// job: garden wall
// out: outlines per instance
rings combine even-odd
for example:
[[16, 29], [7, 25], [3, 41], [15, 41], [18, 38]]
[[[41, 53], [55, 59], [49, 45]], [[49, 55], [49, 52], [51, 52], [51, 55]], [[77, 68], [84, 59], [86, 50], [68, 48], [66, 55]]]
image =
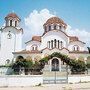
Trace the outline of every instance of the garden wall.
[[68, 83], [75, 83], [86, 82], [90, 82], [90, 75], [70, 75], [68, 78]]
[[6, 75], [4, 76], [0, 76], [0, 87], [4, 87], [13, 86], [33, 86], [38, 85], [43, 83], [43, 77], [40, 75], [26, 75], [28, 76], [22, 75]]

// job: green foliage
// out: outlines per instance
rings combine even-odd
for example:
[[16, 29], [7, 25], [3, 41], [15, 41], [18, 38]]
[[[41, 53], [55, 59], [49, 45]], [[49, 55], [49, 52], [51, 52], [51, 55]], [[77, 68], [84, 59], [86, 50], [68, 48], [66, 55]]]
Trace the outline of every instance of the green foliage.
[[38, 63], [36, 60], [34, 64], [31, 59], [30, 61], [29, 59], [29, 61], [21, 57], [20, 56], [12, 66], [12, 68], [15, 68], [13, 69], [19, 72], [20, 68], [23, 67], [24, 67], [27, 72], [29, 68], [30, 69], [32, 70], [30, 71], [34, 71], [37, 72], [35, 71], [41, 72], [41, 71], [44, 67], [46, 62], [47, 64], [48, 60], [52, 59], [54, 57], [61, 58], [61, 60], [71, 67], [72, 74], [73, 73], [80, 73], [85, 72], [86, 68], [86, 65], [83, 61], [71, 59], [66, 55], [60, 54], [62, 53], [55, 52], [50, 55], [41, 59]]
[[77, 60], [75, 64], [73, 65], [75, 66], [71, 66], [71, 69], [72, 73], [80, 73], [78, 74], [84, 73], [85, 69], [86, 71], [86, 66], [84, 62], [80, 60]]
[[90, 68], [90, 56], [88, 56], [87, 61], [87, 68]]
[[86, 47], [88, 48], [88, 52], [90, 53], [90, 47]]
[[43, 64], [44, 66], [47, 61], [48, 63], [48, 60], [53, 58], [54, 57], [61, 58], [61, 60], [65, 62], [65, 63], [71, 67], [71, 69], [72, 73], [76, 73], [85, 72], [86, 68], [86, 66], [84, 62], [79, 60], [70, 59], [67, 55], [64, 55], [60, 53], [56, 52], [53, 53], [47, 57], [41, 59], [40, 62], [45, 63]]

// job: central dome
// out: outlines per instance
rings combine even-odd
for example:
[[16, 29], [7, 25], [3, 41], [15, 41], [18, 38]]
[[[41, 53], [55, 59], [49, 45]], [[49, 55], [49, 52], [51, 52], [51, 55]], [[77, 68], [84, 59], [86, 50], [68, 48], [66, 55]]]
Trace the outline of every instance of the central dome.
[[66, 23], [65, 24], [63, 20], [57, 17], [50, 17], [52, 18], [48, 19], [44, 25], [45, 27], [45, 25], [56, 24], [60, 24], [64, 26], [66, 29], [67, 24]]

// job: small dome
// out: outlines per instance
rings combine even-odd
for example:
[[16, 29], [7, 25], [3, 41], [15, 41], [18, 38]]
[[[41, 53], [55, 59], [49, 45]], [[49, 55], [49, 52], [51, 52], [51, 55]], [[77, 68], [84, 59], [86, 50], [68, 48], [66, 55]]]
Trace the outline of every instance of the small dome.
[[67, 26], [66, 22], [65, 24], [63, 20], [57, 17], [50, 17], [52, 18], [48, 19], [44, 25], [45, 27], [45, 25], [54, 24], [59, 24], [64, 25], [65, 29]]
[[34, 41], [39, 41], [40, 43], [41, 39], [41, 36], [33, 36], [32, 39]]
[[5, 18], [5, 19], [10, 18], [15, 18], [19, 20], [21, 19], [14, 13], [9, 13]]

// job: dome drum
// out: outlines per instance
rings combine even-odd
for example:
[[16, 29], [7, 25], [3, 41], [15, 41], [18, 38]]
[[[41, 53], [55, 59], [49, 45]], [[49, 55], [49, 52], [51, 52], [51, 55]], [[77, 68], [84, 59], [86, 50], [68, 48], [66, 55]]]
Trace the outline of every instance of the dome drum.
[[57, 17], [53, 17], [49, 19], [48, 19], [44, 25], [43, 25], [45, 32], [43, 33], [45, 33], [52, 30], [62, 30], [62, 31], [66, 29], [67, 25], [68, 24], [64, 23], [64, 21]]

